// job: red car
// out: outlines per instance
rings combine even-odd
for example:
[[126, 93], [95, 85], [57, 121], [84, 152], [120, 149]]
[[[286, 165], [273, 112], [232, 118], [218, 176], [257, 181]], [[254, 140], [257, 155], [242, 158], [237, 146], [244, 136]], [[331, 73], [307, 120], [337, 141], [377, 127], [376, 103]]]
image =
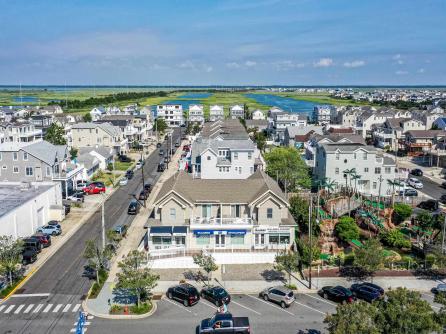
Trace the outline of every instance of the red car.
[[103, 183], [99, 182], [95, 182], [93, 183], [92, 183], [82, 189], [83, 191], [86, 195], [97, 194], [102, 193], [106, 191], [105, 185]]
[[184, 145], [183, 147], [183, 151], [188, 152], [190, 151], [190, 146], [188, 145]]

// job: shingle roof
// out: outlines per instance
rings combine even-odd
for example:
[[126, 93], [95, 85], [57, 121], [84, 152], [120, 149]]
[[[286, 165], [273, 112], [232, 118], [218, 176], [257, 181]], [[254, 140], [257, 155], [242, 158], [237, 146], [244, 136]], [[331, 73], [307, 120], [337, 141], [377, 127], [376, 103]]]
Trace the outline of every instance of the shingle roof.
[[407, 134], [414, 138], [433, 138], [439, 136], [445, 136], [446, 134], [446, 132], [443, 130], [409, 130], [411, 131], [407, 131]]
[[286, 127], [286, 131], [288, 132], [290, 138], [295, 138], [293, 137], [297, 136], [305, 135], [313, 131], [314, 132], [320, 134], [322, 134], [323, 130], [322, 126], [313, 125], [309, 125], [304, 127], [290, 126]]
[[377, 150], [375, 147], [371, 146], [366, 146], [358, 144], [322, 144], [322, 146], [326, 152], [330, 153], [334, 152], [338, 150], [341, 152], [353, 152], [359, 149], [361, 149], [365, 150], [369, 152], [376, 152]]
[[174, 191], [191, 203], [200, 202], [235, 203], [250, 203], [257, 199], [262, 195], [269, 191], [273, 193], [282, 200], [283, 203], [287, 205], [286, 198], [276, 182], [267, 175], [262, 170], [258, 170], [247, 179], [195, 179], [189, 174], [183, 171], [177, 173], [165, 182], [156, 199], [155, 203], [159, 201], [170, 192]]
[[108, 123], [95, 123], [83, 122], [81, 123], [73, 124], [72, 129], [91, 129], [100, 128], [112, 136], [117, 136], [121, 133], [119, 127], [113, 126], [112, 124]]
[[54, 163], [57, 156], [59, 161], [63, 161], [65, 157], [67, 146], [65, 145], [54, 145], [46, 141], [39, 141], [23, 147], [22, 146], [22, 150], [52, 166]]

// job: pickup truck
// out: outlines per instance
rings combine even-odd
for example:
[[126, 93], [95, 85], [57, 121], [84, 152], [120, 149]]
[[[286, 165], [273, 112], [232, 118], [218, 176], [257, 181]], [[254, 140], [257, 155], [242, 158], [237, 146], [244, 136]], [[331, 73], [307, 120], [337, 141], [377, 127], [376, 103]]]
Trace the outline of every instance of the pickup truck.
[[212, 318], [208, 318], [201, 321], [198, 334], [217, 333], [249, 334], [251, 333], [250, 328], [249, 321], [248, 317], [233, 317], [231, 313], [216, 313]]

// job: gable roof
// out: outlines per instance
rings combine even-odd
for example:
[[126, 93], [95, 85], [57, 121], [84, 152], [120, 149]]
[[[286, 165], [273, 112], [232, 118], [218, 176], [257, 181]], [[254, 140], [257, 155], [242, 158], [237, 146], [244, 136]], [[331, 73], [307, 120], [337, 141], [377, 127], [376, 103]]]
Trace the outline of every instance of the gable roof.
[[71, 129], [94, 129], [99, 128], [106, 132], [110, 135], [113, 136], [117, 136], [121, 133], [119, 127], [113, 126], [112, 124], [108, 123], [96, 123], [82, 122], [80, 123], [74, 124]]
[[57, 156], [58, 161], [63, 161], [65, 158], [67, 147], [66, 145], [54, 145], [44, 140], [40, 141], [22, 147], [21, 149], [31, 155], [46, 163], [51, 166], [54, 165]]

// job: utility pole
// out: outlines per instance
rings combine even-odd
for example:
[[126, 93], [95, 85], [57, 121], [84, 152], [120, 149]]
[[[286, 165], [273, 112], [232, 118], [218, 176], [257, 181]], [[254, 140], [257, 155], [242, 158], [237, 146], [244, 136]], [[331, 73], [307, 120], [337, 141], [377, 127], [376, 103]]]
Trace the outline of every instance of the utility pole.
[[312, 196], [310, 193], [310, 197], [309, 216], [309, 244], [310, 242], [309, 249], [309, 289], [313, 288], [312, 287], [312, 209], [313, 203]]
[[443, 223], [442, 240], [442, 251], [441, 249], [442, 254], [444, 254], [445, 240], [446, 224], [446, 212], [445, 214], [445, 218]]
[[104, 250], [106, 245], [105, 234], [105, 214], [104, 210], [105, 202], [105, 195], [101, 195], [103, 196], [102, 203], [102, 218], [101, 222], [102, 234], [102, 249]]

